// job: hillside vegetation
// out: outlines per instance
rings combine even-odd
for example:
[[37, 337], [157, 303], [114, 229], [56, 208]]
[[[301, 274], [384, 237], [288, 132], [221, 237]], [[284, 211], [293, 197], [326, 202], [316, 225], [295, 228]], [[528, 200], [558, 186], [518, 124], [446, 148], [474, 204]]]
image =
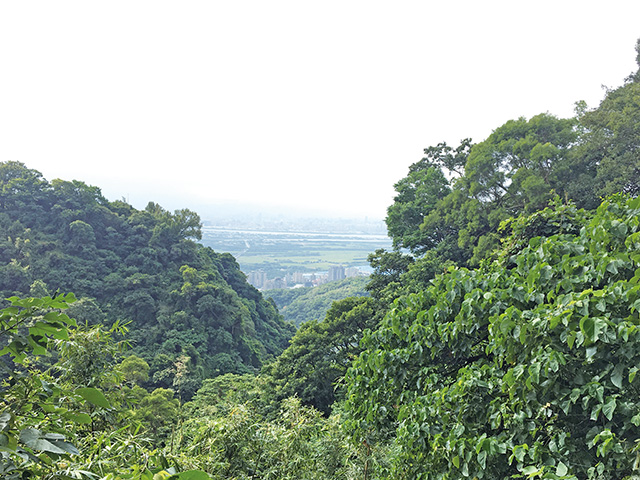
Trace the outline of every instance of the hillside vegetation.
[[[140, 480], [305, 479], [631, 479], [640, 476], [640, 197], [640, 69], [592, 110], [579, 102], [574, 119], [560, 119], [548, 114], [508, 121], [482, 142], [432, 146], [395, 186], [397, 194], [386, 220], [395, 249], [372, 252], [369, 259], [374, 271], [366, 288], [370, 295], [335, 301], [324, 318], [303, 323], [280, 355], [292, 330], [246, 281], [231, 257], [197, 245], [199, 219], [192, 211], [169, 213], [152, 203], [141, 212], [124, 203], [104, 201], [97, 189], [78, 182], [47, 181], [15, 161], [0, 165], [0, 225], [2, 229], [0, 287], [10, 298], [0, 314], [3, 379], [0, 395], [0, 475], [4, 478]], [[126, 348], [133, 340], [136, 355]]]
[[273, 300], [286, 321], [291, 322], [298, 326], [309, 320], [322, 320], [334, 302], [350, 297], [369, 296], [365, 288], [368, 282], [367, 277], [353, 277], [324, 284], [317, 287], [306, 287], [291, 289], [276, 289], [263, 291], [264, 296]]
[[235, 260], [228, 254], [218, 253], [195, 242], [201, 237], [199, 215], [186, 209], [171, 213], [151, 202], [144, 210], [138, 210], [122, 201], [109, 202], [101, 194], [100, 189], [78, 181], [46, 180], [37, 172], [18, 162], [5, 162], [0, 164], [0, 287], [2, 297], [52, 294], [57, 291], [74, 293], [81, 300], [71, 307], [71, 313], [80, 323], [111, 325], [117, 321], [129, 327], [128, 341], [133, 344], [135, 352], [151, 364], [151, 385], [173, 388], [177, 358], [188, 358], [187, 381], [182, 388], [187, 399], [193, 394], [204, 378], [226, 373], [245, 373], [258, 371], [265, 360], [281, 353], [294, 329], [284, 322], [272, 304], [264, 300], [259, 292], [247, 283]]

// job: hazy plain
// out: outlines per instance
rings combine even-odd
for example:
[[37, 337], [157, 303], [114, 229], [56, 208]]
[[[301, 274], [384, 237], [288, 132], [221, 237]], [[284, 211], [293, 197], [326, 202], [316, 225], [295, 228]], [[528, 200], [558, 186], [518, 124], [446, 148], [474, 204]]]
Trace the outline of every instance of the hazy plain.
[[245, 273], [261, 269], [267, 272], [313, 272], [326, 271], [330, 266], [337, 265], [361, 267], [367, 269], [367, 256], [378, 248], [390, 248], [391, 240], [383, 234], [343, 233], [257, 230], [238, 229], [204, 226], [202, 243], [219, 252], [229, 252], [236, 258]]

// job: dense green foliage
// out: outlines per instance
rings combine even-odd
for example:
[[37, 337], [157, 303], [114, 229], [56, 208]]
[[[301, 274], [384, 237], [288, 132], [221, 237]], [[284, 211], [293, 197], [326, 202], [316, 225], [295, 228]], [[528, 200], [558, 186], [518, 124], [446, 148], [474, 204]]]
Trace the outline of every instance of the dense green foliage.
[[[116, 339], [126, 329], [76, 328], [76, 322], [64, 313], [75, 300], [73, 294], [54, 298], [11, 298], [12, 306], [0, 311], [0, 334], [7, 345], [2, 351], [4, 379], [0, 393], [0, 476], [10, 480], [37, 479], [184, 480], [272, 478], [277, 479], [324, 479], [361, 477], [372, 460], [371, 453], [352, 444], [343, 430], [339, 412], [326, 419], [312, 407], [303, 407], [297, 398], [288, 398], [274, 406], [264, 377], [228, 374], [205, 380], [192, 402], [181, 405], [171, 389], [156, 388], [150, 393], [136, 385], [146, 381], [149, 367], [144, 360], [122, 351], [126, 344]], [[43, 370], [42, 355], [53, 354], [58, 360]]]
[[610, 90], [598, 109], [587, 110], [584, 105], [580, 105], [578, 120], [581, 128], [580, 143], [574, 150], [573, 160], [564, 173], [571, 176], [573, 189], [580, 191], [574, 196], [584, 196], [581, 191], [588, 189], [597, 195], [607, 195], [622, 191], [637, 196], [640, 192], [639, 178], [640, 173], [640, 69], [626, 84], [616, 90]]
[[[113, 361], [115, 355], [124, 344], [113, 337], [125, 331], [117, 326], [110, 331], [104, 331], [99, 327], [81, 331], [76, 328], [76, 321], [63, 312], [75, 299], [73, 294], [53, 297], [19, 299], [12, 296], [10, 306], [0, 311], [0, 336], [5, 346], [2, 352], [3, 383], [0, 392], [2, 411], [0, 415], [0, 476], [7, 479], [40, 478], [80, 478], [91, 475], [86, 469], [99, 473], [100, 465], [92, 466], [88, 460], [79, 465], [76, 461], [83, 451], [88, 459], [97, 452], [95, 441], [111, 433], [122, 424], [122, 412], [114, 407], [126, 404], [128, 395], [117, 387], [120, 377]], [[111, 468], [124, 468], [134, 452], [121, 452], [122, 455], [110, 459]], [[42, 356], [54, 352], [59, 360], [51, 367], [43, 367]], [[121, 432], [120, 439], [133, 439], [131, 435]]]
[[[576, 119], [561, 120], [547, 114], [507, 122], [484, 141], [474, 145], [465, 140], [457, 150], [443, 144], [425, 149], [425, 158], [411, 167], [408, 176], [396, 184], [397, 198], [388, 211], [387, 223], [396, 251], [377, 251], [369, 257], [374, 270], [368, 290], [387, 312], [384, 322], [364, 336], [362, 353], [347, 375], [349, 426], [363, 443], [392, 446], [392, 471], [382, 475], [397, 478], [506, 478], [522, 476], [552, 478], [622, 478], [638, 474], [637, 444], [640, 406], [635, 376], [638, 366], [638, 284], [640, 273], [640, 201], [614, 197], [602, 202], [600, 195], [622, 192], [637, 196], [640, 97], [637, 93], [640, 76], [636, 72], [618, 89], [610, 90], [599, 107], [590, 111], [580, 102]], [[552, 208], [540, 211], [556, 192]], [[505, 238], [502, 229], [512, 228], [513, 236]]]
[[[265, 361], [281, 352], [295, 329], [283, 322], [273, 304], [264, 300], [259, 292], [247, 283], [236, 262], [229, 254], [219, 254], [194, 242], [200, 235], [200, 218], [193, 212], [181, 209], [171, 214], [152, 202], [142, 212], [121, 201], [108, 202], [97, 189], [78, 181], [44, 180], [40, 174], [17, 162], [0, 163], [0, 259], [0, 293], [5, 297], [12, 295], [47, 294], [49, 290], [72, 291], [84, 300], [72, 307], [74, 317], [90, 324], [129, 323], [129, 338], [138, 354], [149, 362], [151, 380], [157, 387], [176, 388], [187, 398], [194, 393], [203, 378], [226, 372], [239, 373], [257, 371]], [[182, 380], [177, 377], [178, 359], [182, 356], [189, 357]]]
[[314, 320], [322, 320], [325, 316], [334, 302], [350, 297], [367, 296], [365, 288], [368, 282], [367, 277], [352, 277], [337, 281], [331, 282], [315, 287], [306, 287], [291, 289], [283, 289], [267, 290], [263, 292], [264, 296], [273, 300], [286, 321], [291, 322], [298, 326], [307, 321]]
[[[437, 277], [431, 287], [398, 300], [378, 329], [365, 337], [365, 350], [349, 373], [349, 407], [354, 416], [353, 426], [366, 438], [371, 432], [388, 433], [402, 450], [395, 460], [395, 471], [413, 478], [506, 478], [520, 473], [545, 476], [620, 478], [637, 472], [637, 440], [640, 434], [640, 406], [636, 376], [640, 359], [640, 198], [629, 202], [620, 197], [605, 201], [593, 215], [564, 206], [554, 212], [546, 211], [516, 225], [500, 259], [474, 270], [458, 269]], [[558, 225], [556, 234], [528, 237], [541, 228], [539, 220], [547, 228]]]
[[441, 257], [465, 264], [475, 264], [497, 245], [497, 228], [501, 221], [512, 216], [542, 208], [551, 197], [550, 191], [564, 192], [565, 178], [557, 174], [569, 154], [569, 148], [576, 140], [575, 120], [558, 119], [546, 113], [527, 120], [523, 118], [509, 121], [497, 129], [484, 141], [473, 145], [466, 139], [456, 150], [444, 144], [425, 149], [425, 158], [410, 167], [409, 175], [396, 184], [397, 197], [389, 209], [386, 221], [395, 246], [406, 248], [417, 254], [436, 249]]
[[348, 435], [341, 429], [341, 415], [337, 413], [326, 419], [317, 410], [303, 406], [297, 398], [289, 398], [280, 403], [275, 413], [271, 413], [271, 406], [265, 403], [265, 399], [270, 397], [269, 387], [262, 382], [263, 378], [228, 374], [205, 382], [191, 404], [184, 407], [190, 411], [190, 419], [183, 424], [177, 460], [190, 468], [202, 468], [212, 474], [213, 479], [249, 479], [253, 478], [280, 479], [315, 479], [360, 478], [369, 460], [365, 451], [350, 442]]

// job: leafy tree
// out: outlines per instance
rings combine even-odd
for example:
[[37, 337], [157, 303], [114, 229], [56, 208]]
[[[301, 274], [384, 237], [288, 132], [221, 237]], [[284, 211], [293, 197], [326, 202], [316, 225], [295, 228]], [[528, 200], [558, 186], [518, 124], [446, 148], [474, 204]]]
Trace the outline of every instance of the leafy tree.
[[221, 415], [191, 418], [184, 426], [178, 453], [176, 457], [180, 464], [205, 470], [216, 480], [229, 479], [269, 478], [287, 480], [310, 479], [363, 478], [363, 459], [358, 450], [349, 441], [340, 426], [340, 418], [335, 416], [325, 419], [316, 409], [302, 405], [298, 398], [289, 398], [282, 402], [277, 419], [267, 421], [252, 405], [238, 404]]
[[50, 206], [49, 192], [51, 188], [39, 172], [27, 169], [23, 163], [15, 161], [0, 162], [0, 212], [6, 213], [12, 218], [19, 221], [27, 227], [35, 227], [40, 225], [46, 211]]
[[368, 256], [368, 261], [373, 268], [373, 272], [370, 276], [366, 289], [372, 297], [378, 300], [384, 300], [383, 304], [390, 304], [397, 297], [402, 286], [401, 281], [402, 275], [406, 273], [415, 260], [413, 256], [404, 254], [397, 250], [390, 252], [383, 249], [379, 249]]
[[540, 114], [529, 119], [521, 118], [509, 121], [497, 129], [483, 142], [473, 144], [467, 138], [455, 149], [444, 143], [425, 149], [425, 157], [410, 167], [409, 174], [395, 185], [397, 195], [388, 210], [386, 221], [395, 248], [394, 252], [377, 251], [368, 258], [374, 269], [368, 289], [375, 298], [384, 299], [387, 304], [400, 295], [425, 288], [434, 275], [453, 263], [462, 266], [476, 265], [499, 245], [498, 225], [512, 216], [525, 212], [533, 212], [544, 207], [551, 198], [553, 190], [563, 193], [569, 191], [564, 176], [569, 160], [569, 151], [576, 141], [575, 121], [571, 119], [560, 119], [548, 114]]
[[[588, 200], [596, 199], [603, 195], [607, 195], [621, 191], [636, 196], [640, 194], [640, 126], [640, 74], [636, 73], [628, 78], [624, 85], [616, 89], [609, 90], [598, 108], [589, 111], [584, 104], [580, 105], [579, 118], [581, 130], [580, 141], [574, 152], [574, 159], [570, 166], [574, 169], [577, 165], [584, 164], [579, 180], [584, 181], [587, 187], [577, 183], [575, 188], [587, 188]], [[569, 169], [566, 174], [576, 176]], [[640, 53], [640, 43], [636, 48]], [[640, 73], [640, 61], [638, 64]]]
[[359, 343], [365, 329], [374, 328], [378, 320], [376, 313], [377, 302], [369, 297], [353, 297], [334, 302], [323, 321], [310, 321], [303, 324], [291, 340], [291, 344], [266, 371], [272, 376], [272, 385], [273, 393], [279, 401], [292, 396], [297, 396], [305, 404], [310, 405], [328, 415], [335, 400], [340, 397], [341, 393], [336, 394], [339, 382], [354, 358], [360, 351]]
[[57, 341], [57, 350], [59, 354], [59, 358], [54, 368], [58, 373], [60, 379], [77, 386], [88, 387], [110, 388], [119, 383], [120, 375], [114, 367], [116, 357], [129, 346], [125, 340], [116, 340], [117, 337], [125, 334], [127, 329], [116, 323], [108, 331], [101, 325], [96, 325], [90, 328], [71, 330], [71, 337]]
[[460, 267], [437, 277], [425, 291], [399, 298], [378, 329], [364, 336], [364, 350], [348, 374], [350, 424], [357, 437], [369, 443], [386, 435], [398, 448], [392, 476], [400, 478], [507, 478], [520, 475], [545, 478], [621, 478], [637, 473], [637, 444], [640, 422], [636, 374], [639, 360], [640, 199], [629, 200], [619, 196], [604, 201], [595, 214], [564, 207], [518, 220], [499, 260], [469, 271]]
[[132, 385], [143, 385], [149, 381], [149, 374], [150, 366], [145, 360], [135, 355], [130, 355], [121, 361], [119, 369], [123, 376], [125, 381]]
[[149, 394], [144, 395], [134, 412], [134, 420], [141, 422], [154, 436], [158, 441], [165, 441], [171, 438], [171, 433], [178, 420], [179, 406], [179, 400], [175, 399], [173, 390], [161, 388], [157, 388]]
[[95, 246], [96, 237], [93, 228], [88, 224], [80, 220], [75, 220], [69, 224], [69, 246], [76, 249], [85, 250]]
[[265, 400], [268, 394], [265, 385], [265, 377], [248, 374], [239, 375], [228, 373], [209, 379], [204, 380], [189, 406], [194, 412], [190, 417], [204, 416], [217, 416], [226, 415], [238, 405], [250, 405], [260, 413], [264, 413], [266, 409]]
[[[392, 239], [394, 248], [406, 248], [418, 253], [434, 248], [443, 240], [443, 232], [434, 231], [426, 231], [420, 228], [425, 218], [436, 206], [451, 191], [449, 182], [441, 168], [433, 163], [428, 157], [410, 166], [408, 175], [393, 186], [397, 193], [393, 203], [387, 210], [386, 222], [389, 235]], [[450, 149], [445, 144], [441, 144], [441, 149]]]
[[486, 140], [471, 147], [465, 167], [465, 174], [457, 181], [451, 194], [439, 204], [439, 208], [426, 218], [421, 228], [427, 231], [447, 228], [457, 231], [457, 247], [461, 249], [457, 256], [447, 255], [448, 258], [462, 265], [466, 264], [475, 265], [498, 245], [497, 229], [501, 222], [512, 216], [522, 213], [535, 211], [544, 207], [551, 198], [552, 189], [562, 193], [565, 187], [556, 172], [567, 156], [569, 149], [576, 139], [573, 119], [560, 119], [548, 114], [540, 114], [528, 120], [524, 118], [509, 121], [495, 130]]

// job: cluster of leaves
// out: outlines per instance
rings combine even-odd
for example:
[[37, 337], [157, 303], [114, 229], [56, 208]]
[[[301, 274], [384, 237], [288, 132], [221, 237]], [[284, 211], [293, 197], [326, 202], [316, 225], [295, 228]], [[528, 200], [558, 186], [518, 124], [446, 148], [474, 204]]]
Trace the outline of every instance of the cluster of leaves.
[[436, 250], [440, 256], [464, 264], [475, 265], [497, 245], [497, 228], [501, 221], [518, 214], [535, 211], [543, 207], [551, 197], [550, 191], [564, 192], [564, 184], [572, 179], [557, 174], [577, 139], [574, 120], [559, 119], [548, 114], [540, 114], [528, 120], [521, 118], [509, 121], [497, 129], [484, 141], [473, 145], [468, 138], [457, 148], [453, 149], [444, 143], [425, 149], [425, 158], [410, 167], [409, 175], [395, 185], [397, 196], [388, 210], [387, 225], [395, 247], [406, 248], [419, 255], [429, 250]]
[[[32, 478], [45, 479], [146, 479], [205, 480], [210, 477], [201, 471], [178, 468], [175, 461], [171, 466], [166, 456], [151, 447], [150, 441], [134, 433], [139, 427], [129, 409], [135, 402], [130, 388], [121, 386], [122, 379], [139, 378], [141, 358], [129, 357], [120, 370], [116, 358], [126, 343], [115, 339], [127, 330], [117, 326], [106, 332], [97, 326], [90, 329], [77, 329], [77, 322], [65, 313], [76, 300], [73, 293], [54, 297], [30, 298], [10, 297], [11, 306], [0, 311], [0, 337], [4, 346], [0, 353], [0, 365], [3, 371], [0, 393], [0, 476], [9, 480]], [[155, 414], [162, 416], [165, 412], [156, 409]]]
[[[137, 210], [123, 201], [110, 202], [102, 196], [99, 189], [79, 181], [47, 180], [19, 162], [0, 162], [0, 289], [3, 298], [10, 296], [47, 295], [49, 291], [73, 291], [83, 300], [72, 307], [74, 318], [90, 324], [128, 323], [132, 342], [138, 354], [151, 364], [150, 381], [157, 387], [178, 389], [184, 398], [190, 398], [204, 378], [222, 373], [258, 371], [265, 361], [281, 353], [295, 329], [282, 320], [273, 304], [264, 300], [259, 292], [247, 283], [234, 258], [228, 254], [219, 254], [192, 241], [201, 237], [198, 214], [185, 209], [171, 213], [152, 202], [143, 210]], [[188, 356], [188, 361], [183, 360], [182, 378], [178, 378], [178, 360]]]
[[506, 478], [519, 475], [547, 478], [619, 478], [636, 473], [640, 458], [636, 441], [640, 433], [639, 387], [636, 378], [640, 356], [640, 199], [627, 200], [620, 196], [604, 201], [594, 214], [568, 207], [556, 214], [549, 210], [533, 219], [556, 217], [558, 224], [573, 216], [578, 232], [533, 237], [523, 246], [523, 236], [531, 224], [522, 219], [517, 223], [506, 253], [498, 261], [486, 263], [476, 270], [458, 268], [436, 278], [427, 290], [398, 299], [379, 328], [364, 338], [365, 349], [348, 374], [351, 425], [362, 437], [387, 434], [400, 449], [393, 468], [410, 478]]
[[77, 322], [64, 313], [77, 300], [72, 294], [56, 297], [11, 299], [12, 306], [0, 311], [1, 334], [5, 341], [0, 356], [5, 373], [0, 396], [3, 408], [0, 414], [0, 477], [10, 479], [196, 480], [210, 480], [263, 478], [282, 479], [325, 479], [362, 477], [371, 462], [385, 460], [384, 454], [376, 458], [369, 450], [353, 445], [341, 426], [340, 413], [327, 418], [312, 407], [303, 406], [298, 398], [292, 397], [279, 401], [272, 399], [270, 382], [265, 376], [225, 374], [205, 381], [191, 402], [181, 404], [170, 389], [157, 388], [150, 393], [139, 385], [148, 382], [149, 366], [141, 357], [124, 354], [127, 343], [117, 339], [127, 329], [77, 328]]

